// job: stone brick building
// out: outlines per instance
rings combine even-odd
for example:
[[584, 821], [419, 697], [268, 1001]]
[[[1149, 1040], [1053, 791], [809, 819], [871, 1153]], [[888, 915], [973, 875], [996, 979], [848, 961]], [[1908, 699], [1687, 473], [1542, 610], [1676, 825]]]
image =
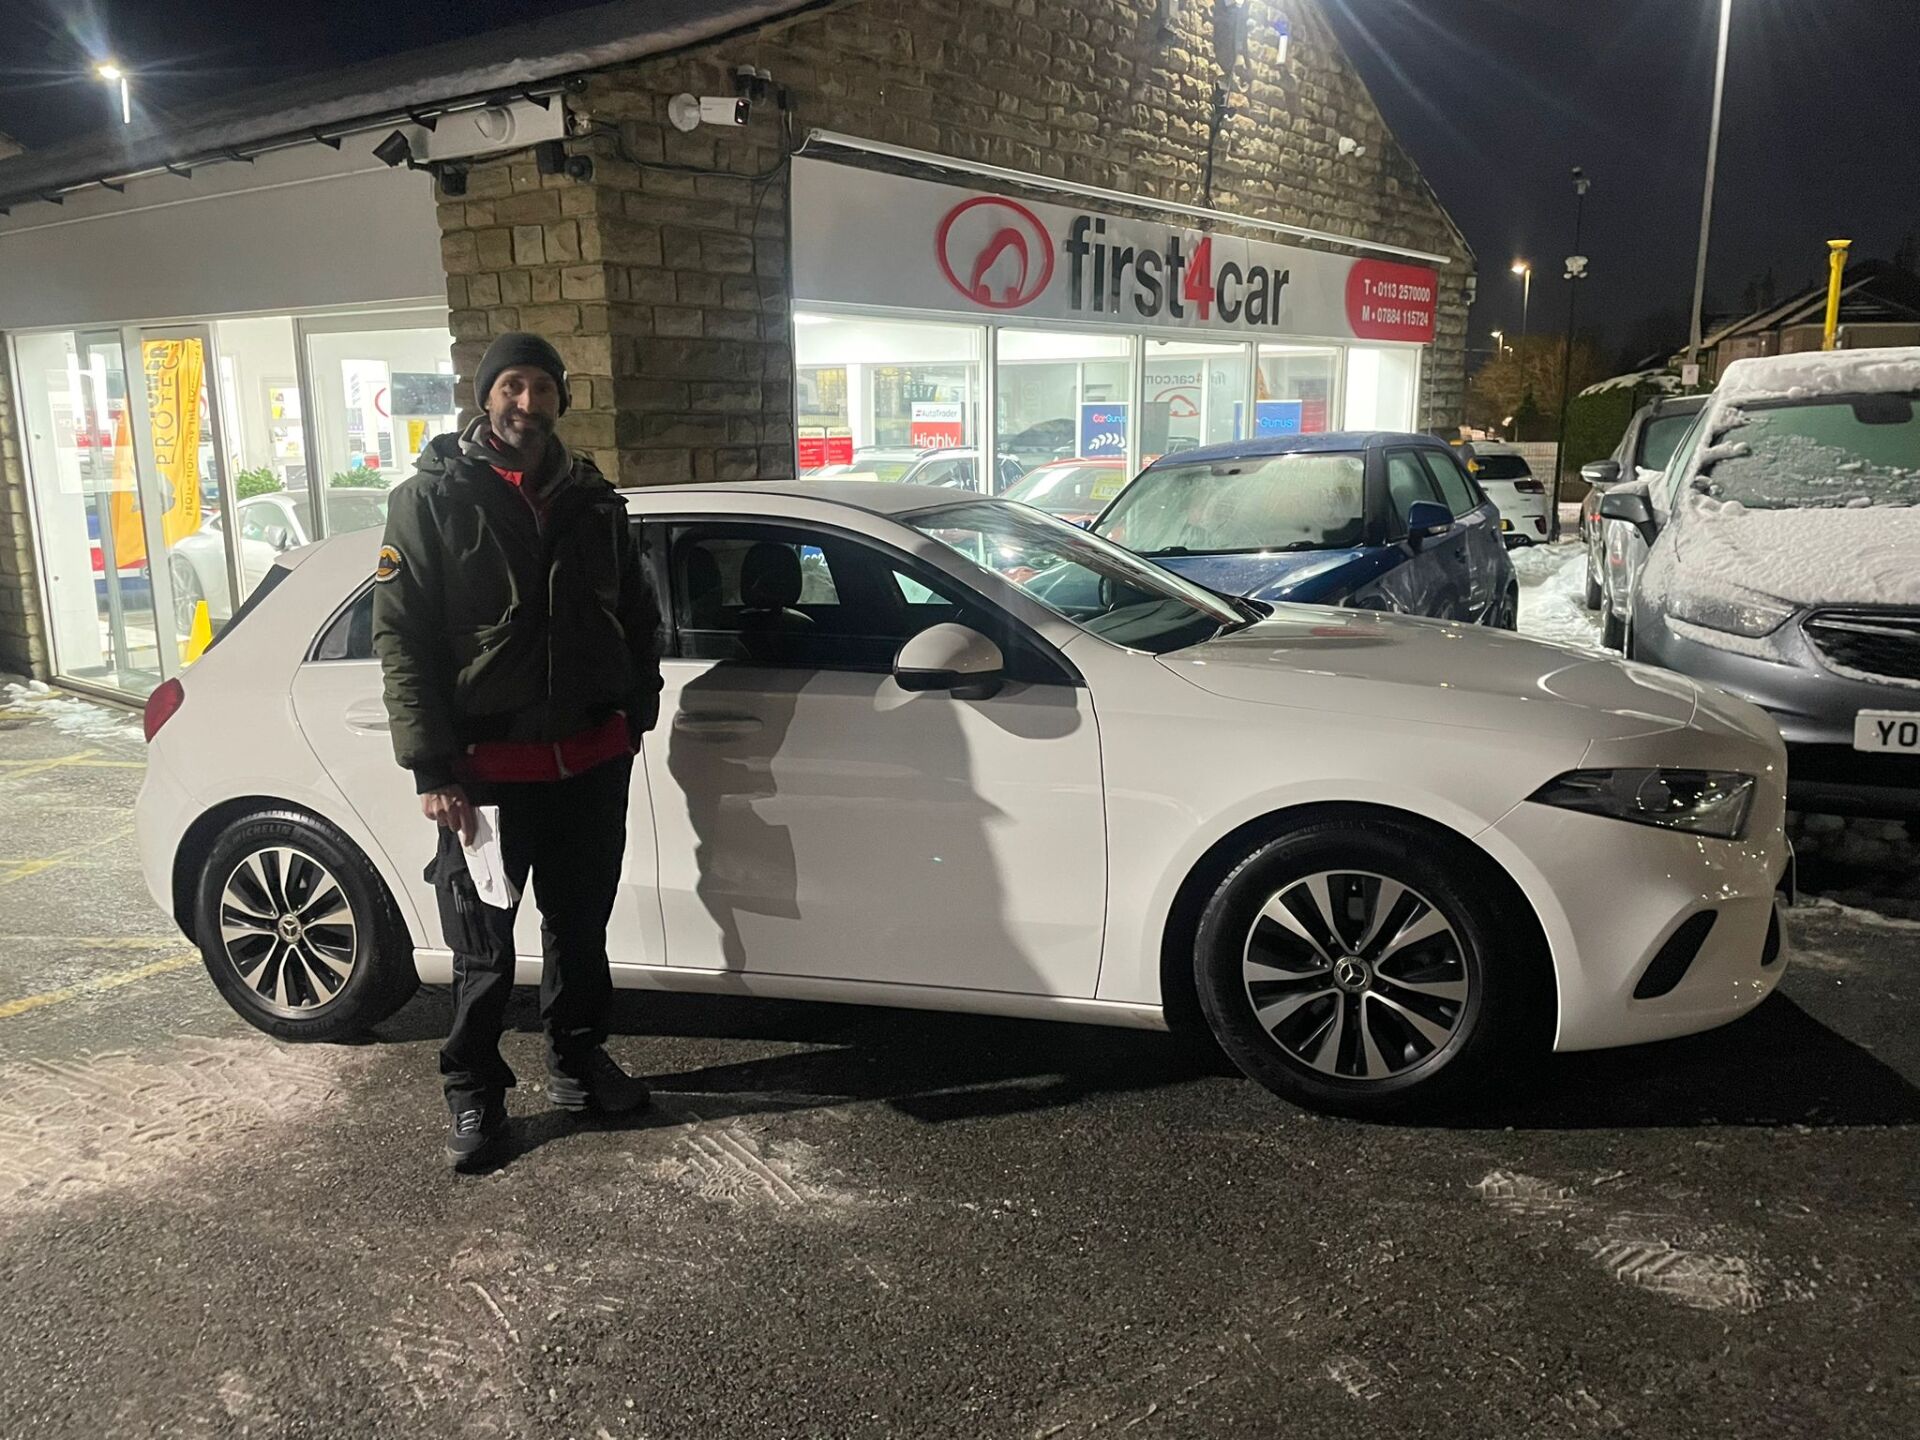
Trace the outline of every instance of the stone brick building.
[[[622, 1], [229, 106], [193, 133], [141, 137], [136, 169], [95, 142], [0, 162], [0, 322], [16, 372], [0, 389], [0, 665], [129, 689], [178, 663], [164, 633], [204, 601], [217, 619], [257, 580], [239, 542], [192, 574], [163, 519], [120, 512], [170, 563], [146, 566], [141, 545], [103, 539], [98, 491], [153, 463], [123, 377], [158, 344], [190, 347], [209, 375], [201, 483], [229, 535], [245, 531], [232, 497], [245, 473], [278, 483], [313, 534], [346, 524], [332, 481], [400, 474], [422, 429], [450, 422], [489, 336], [518, 327], [551, 335], [570, 364], [574, 400], [562, 434], [623, 486], [775, 477], [892, 450], [954, 452], [1003, 480], [1030, 463], [1103, 445], [1125, 461], [1269, 428], [1438, 427], [1460, 418], [1473, 255], [1390, 132], [1313, 0], [838, 0], [802, 5]], [[145, 276], [150, 290], [95, 300], [84, 279], [66, 279], [78, 237], [140, 248], [172, 194], [225, 185], [226, 236], [255, 228], [244, 212], [278, 175], [274, 229], [294, 251], [265, 266], [193, 250], [229, 242], [195, 235], [167, 252], [210, 273]], [[447, 122], [484, 105], [528, 116], [546, 146], [448, 154]], [[357, 335], [452, 336], [442, 360], [326, 349], [349, 322]], [[675, 124], [677, 98], [744, 94], [744, 123]], [[367, 166], [368, 146], [385, 134], [405, 135], [434, 177]], [[153, 644], [122, 640], [96, 656], [90, 614], [109, 609]], [[254, 190], [207, 168], [216, 157], [257, 153]], [[68, 466], [65, 539], [49, 520], [56, 462]], [[370, 233], [361, 246], [328, 230], [345, 211]], [[74, 545], [92, 544], [94, 574], [82, 587]], [[389, 413], [400, 391], [438, 396]], [[65, 192], [60, 221], [37, 199]], [[88, 410], [87, 368], [105, 376]]]

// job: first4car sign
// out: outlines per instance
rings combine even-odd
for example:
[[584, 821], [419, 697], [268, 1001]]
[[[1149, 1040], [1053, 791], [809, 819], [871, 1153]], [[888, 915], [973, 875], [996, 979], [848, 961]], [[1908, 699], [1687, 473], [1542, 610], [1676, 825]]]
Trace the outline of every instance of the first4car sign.
[[794, 162], [795, 290], [797, 300], [1157, 328], [1190, 328], [1264, 335], [1427, 343], [1434, 338], [1438, 280], [1433, 270], [1411, 265], [1363, 259], [986, 194], [819, 161]]

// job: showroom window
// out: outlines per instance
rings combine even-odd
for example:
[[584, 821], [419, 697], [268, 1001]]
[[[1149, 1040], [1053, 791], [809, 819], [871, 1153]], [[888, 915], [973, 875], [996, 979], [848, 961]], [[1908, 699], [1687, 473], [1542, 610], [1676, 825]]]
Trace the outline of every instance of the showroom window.
[[1353, 347], [1347, 351], [1347, 367], [1344, 428], [1359, 430], [1383, 430], [1408, 432], [1416, 430], [1417, 398], [1420, 359], [1418, 350], [1410, 347]]
[[1315, 434], [1341, 427], [1335, 404], [1340, 352], [1332, 348], [1263, 344], [1259, 349], [1255, 404], [1256, 419], [1255, 434]]
[[1245, 438], [1246, 430], [1246, 397], [1248, 378], [1248, 346], [1237, 344], [1209, 344], [1149, 338], [1144, 344], [1142, 410], [1139, 461], [1144, 465], [1164, 454]]
[[457, 409], [444, 310], [409, 310], [341, 317], [259, 317], [16, 334], [12, 341], [54, 672], [66, 680], [140, 698], [197, 658], [286, 551], [334, 532], [382, 525], [388, 487], [405, 475], [425, 438], [453, 426]]
[[794, 316], [799, 471], [827, 476], [860, 472], [881, 480], [956, 484], [951, 465], [940, 480], [909, 473], [926, 452], [979, 446], [983, 443], [981, 391], [983, 332], [979, 326], [876, 319], [801, 312]]
[[1105, 456], [1125, 458], [1130, 452], [1133, 339], [1128, 333], [1083, 333], [1006, 329], [997, 334], [997, 444], [1001, 455], [1017, 461], [1023, 471], [1056, 459]]

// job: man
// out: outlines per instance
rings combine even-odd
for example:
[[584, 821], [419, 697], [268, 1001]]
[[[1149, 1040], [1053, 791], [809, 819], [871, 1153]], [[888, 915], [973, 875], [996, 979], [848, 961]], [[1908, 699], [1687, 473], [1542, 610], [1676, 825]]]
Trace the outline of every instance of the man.
[[439, 435], [424, 449], [415, 474], [393, 491], [375, 576], [373, 629], [396, 757], [413, 775], [424, 815], [440, 825], [438, 854], [429, 869], [454, 967], [454, 1016], [439, 1062], [452, 1121], [446, 1154], [456, 1169], [477, 1169], [496, 1154], [506, 1131], [504, 1092], [516, 1082], [498, 1047], [514, 979], [514, 911], [480, 901], [462, 845], [475, 837], [476, 806], [496, 805], [507, 877], [520, 889], [531, 875], [543, 922], [541, 1005], [551, 1100], [565, 1110], [625, 1113], [648, 1104], [646, 1085], [626, 1075], [603, 1049], [612, 988], [604, 937], [622, 869], [632, 755], [657, 718], [659, 699], [658, 610], [622, 500], [589, 460], [571, 455], [553, 432], [568, 403], [566, 370], [554, 346], [532, 333], [508, 333], [492, 342], [476, 374], [475, 396], [484, 412], [460, 433]]

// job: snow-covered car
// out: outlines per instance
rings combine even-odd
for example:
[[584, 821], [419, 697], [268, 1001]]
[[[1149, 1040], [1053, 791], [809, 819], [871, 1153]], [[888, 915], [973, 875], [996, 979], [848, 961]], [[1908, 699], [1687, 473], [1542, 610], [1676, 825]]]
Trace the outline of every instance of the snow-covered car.
[[1590, 486], [1582, 505], [1580, 531], [1586, 550], [1584, 604], [1590, 612], [1607, 605], [1616, 625], [1625, 624], [1627, 588], [1608, 561], [1608, 526], [1599, 513], [1599, 503], [1610, 488], [1622, 483], [1651, 482], [1664, 472], [1708, 399], [1703, 395], [1661, 398], [1639, 408], [1611, 457], [1582, 466], [1582, 477]]
[[[1683, 678], [1470, 625], [1225, 599], [1069, 524], [1012, 502], [903, 486], [772, 481], [630, 492], [665, 613], [662, 713], [634, 768], [628, 855], [608, 941], [618, 986], [973, 1012], [1146, 1028], [1203, 1021], [1249, 1076], [1299, 1102], [1362, 1113], [1435, 1098], [1534, 1048], [1587, 1049], [1661, 1039], [1729, 1022], [1766, 998], [1784, 969], [1774, 893], [1787, 868], [1781, 741], [1761, 712]], [[392, 756], [369, 617], [378, 535], [345, 535], [280, 557], [251, 607], [185, 675], [156, 689], [145, 714], [151, 754], [135, 822], [151, 894], [199, 946], [218, 988], [245, 1019], [284, 1038], [334, 1039], [374, 1023], [452, 967], [423, 867], [435, 834]], [[1035, 594], [1063, 567], [1094, 576], [1092, 604], [1056, 609]], [[539, 973], [539, 919], [527, 905], [517, 923], [523, 981]], [[808, 597], [802, 568], [811, 554], [828, 576]]]
[[1748, 699], [1770, 712], [1788, 742], [1792, 799], [1807, 809], [1920, 815], [1920, 348], [1752, 358], [1731, 364], [1680, 452], [1654, 487], [1619, 486], [1601, 502], [1602, 517], [1632, 527], [1648, 550], [1634, 577], [1624, 644], [1627, 655], [1700, 678]]
[[1545, 544], [1549, 537], [1550, 503], [1543, 482], [1534, 475], [1525, 456], [1513, 446], [1494, 442], [1473, 442], [1467, 468], [1499, 512], [1501, 533], [1509, 545]]
[[[311, 498], [306, 492], [279, 491], [242, 498], [235, 505], [241, 578], [246, 594], [253, 593], [280, 554], [311, 543], [314, 535]], [[205, 601], [211, 623], [216, 627], [232, 617], [231, 588], [227, 574], [224, 521], [215, 511], [198, 530], [177, 542], [168, 555], [177, 633], [189, 634], [197, 605]], [[384, 526], [387, 492], [383, 489], [329, 489], [326, 502], [329, 528], [336, 533]]]

